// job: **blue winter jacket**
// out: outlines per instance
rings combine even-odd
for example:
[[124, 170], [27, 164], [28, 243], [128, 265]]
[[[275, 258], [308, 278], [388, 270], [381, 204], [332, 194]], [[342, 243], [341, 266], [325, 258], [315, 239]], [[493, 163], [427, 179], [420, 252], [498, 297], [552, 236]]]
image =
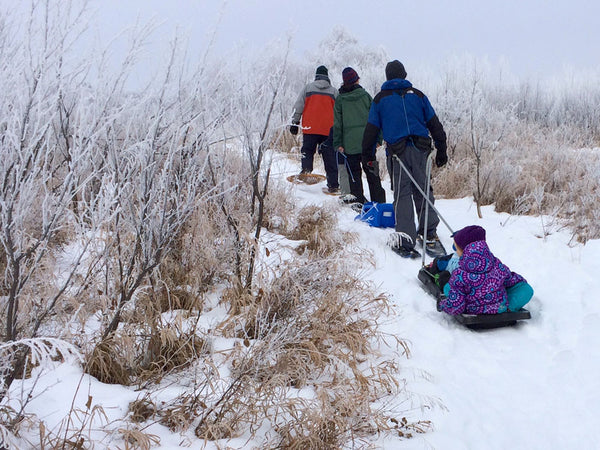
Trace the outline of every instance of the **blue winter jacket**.
[[429, 137], [430, 132], [438, 151], [446, 152], [446, 134], [433, 108], [426, 95], [414, 88], [410, 82], [404, 79], [396, 78], [385, 82], [371, 104], [366, 128], [363, 137], [363, 155], [371, 149], [380, 130], [383, 134], [383, 139], [389, 144], [395, 144], [403, 138], [410, 136], [416, 136]]

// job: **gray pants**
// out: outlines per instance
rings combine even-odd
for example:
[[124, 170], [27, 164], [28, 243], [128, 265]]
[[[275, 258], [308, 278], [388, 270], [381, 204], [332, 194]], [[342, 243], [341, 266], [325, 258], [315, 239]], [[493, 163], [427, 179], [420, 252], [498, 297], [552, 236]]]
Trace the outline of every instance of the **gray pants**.
[[[409, 249], [414, 247], [416, 241], [417, 233], [422, 235], [424, 231], [426, 201], [397, 161], [393, 156], [393, 174], [395, 225], [396, 232], [403, 233], [411, 238], [402, 237], [402, 246]], [[425, 193], [427, 180], [426, 176], [427, 154], [411, 145], [407, 145], [399, 157], [406, 168]], [[440, 220], [434, 210], [430, 206], [427, 224], [427, 235], [431, 236], [435, 233]], [[433, 190], [430, 185], [429, 198], [434, 203]], [[418, 231], [415, 225], [414, 210], [418, 215]]]
[[[350, 187], [348, 173], [345, 165], [342, 161], [342, 164], [338, 164], [338, 174], [339, 186], [341, 195], [346, 195], [350, 194]], [[339, 158], [340, 162], [343, 158]]]

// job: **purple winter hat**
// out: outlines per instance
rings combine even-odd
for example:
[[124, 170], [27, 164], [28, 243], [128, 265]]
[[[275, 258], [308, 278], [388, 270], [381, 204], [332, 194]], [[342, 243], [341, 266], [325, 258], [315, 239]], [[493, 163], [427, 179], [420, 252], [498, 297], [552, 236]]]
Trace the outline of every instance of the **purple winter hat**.
[[356, 71], [351, 67], [346, 67], [342, 72], [343, 83], [345, 86], [349, 86], [353, 84], [359, 80], [359, 77]]
[[480, 226], [474, 225], [464, 227], [464, 228], [456, 232], [452, 236], [457, 246], [463, 249], [471, 243], [482, 240], [485, 241], [486, 234], [485, 229]]

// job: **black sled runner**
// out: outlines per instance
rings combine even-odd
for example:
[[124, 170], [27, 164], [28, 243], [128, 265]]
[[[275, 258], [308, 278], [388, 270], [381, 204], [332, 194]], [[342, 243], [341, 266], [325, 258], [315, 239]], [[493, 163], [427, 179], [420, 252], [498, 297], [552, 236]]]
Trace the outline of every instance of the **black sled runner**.
[[[471, 329], [489, 329], [515, 325], [520, 320], [526, 320], [531, 318], [530, 312], [522, 307], [519, 311], [494, 314], [462, 314], [454, 316], [455, 320], [467, 327]], [[439, 302], [445, 300], [445, 296], [436, 283], [432, 275], [428, 272], [425, 266], [418, 272], [418, 278], [421, 282], [424, 290], [434, 297], [438, 306], [439, 311]]]

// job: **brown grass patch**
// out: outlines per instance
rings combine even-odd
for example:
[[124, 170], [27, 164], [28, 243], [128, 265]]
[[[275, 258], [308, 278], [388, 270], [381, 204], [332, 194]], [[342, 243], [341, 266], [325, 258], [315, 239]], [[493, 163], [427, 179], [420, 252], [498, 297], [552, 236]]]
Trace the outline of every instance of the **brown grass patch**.
[[169, 405], [161, 409], [160, 414], [160, 423], [164, 425], [174, 432], [181, 432], [187, 430], [194, 420], [200, 415], [200, 411], [206, 408], [204, 402], [194, 395], [182, 395], [173, 400]]
[[340, 251], [346, 246], [356, 240], [356, 236], [351, 233], [340, 231], [337, 226], [337, 217], [334, 210], [315, 205], [311, 205], [301, 209], [297, 215], [297, 222], [296, 226], [288, 235], [289, 239], [306, 241], [306, 244], [298, 247], [298, 252], [303, 252], [306, 248], [320, 257], [327, 256]]
[[160, 440], [159, 436], [147, 433], [144, 432], [136, 428], [120, 428], [118, 431], [121, 435], [124, 441], [124, 450], [148, 450], [160, 444]]
[[113, 333], [101, 341], [95, 346], [90, 354], [86, 356], [86, 361], [84, 371], [90, 375], [107, 384], [120, 384], [126, 386], [130, 385], [131, 381], [131, 365], [126, 355], [134, 355], [132, 342], [131, 338], [122, 334]]
[[159, 327], [152, 332], [143, 357], [143, 371], [141, 375], [142, 380], [157, 375], [163, 375], [174, 370], [180, 370], [190, 365], [201, 355], [207, 351], [208, 347], [206, 341], [195, 334], [195, 330], [185, 332], [173, 325], [168, 324]]
[[144, 422], [149, 419], [155, 416], [157, 412], [157, 407], [154, 403], [150, 398], [151, 397], [147, 394], [142, 398], [137, 399], [129, 403], [128, 407], [130, 420], [135, 423], [139, 423]]

